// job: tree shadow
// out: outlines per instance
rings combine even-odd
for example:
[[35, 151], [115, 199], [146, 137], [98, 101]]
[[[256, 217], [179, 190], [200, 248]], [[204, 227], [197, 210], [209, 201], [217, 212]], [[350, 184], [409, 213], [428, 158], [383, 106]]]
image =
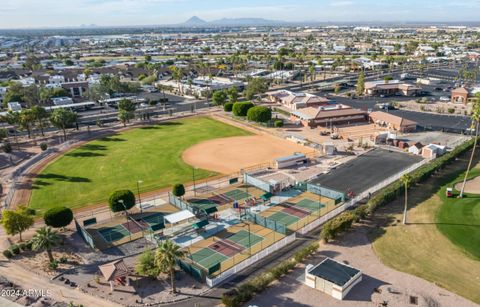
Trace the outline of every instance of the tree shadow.
[[37, 175], [37, 178], [54, 180], [58, 181], [73, 182], [78, 183], [82, 183], [91, 182], [91, 180], [87, 178], [75, 176], [68, 176], [55, 174], [49, 173], [47, 174], [41, 174]]
[[109, 136], [111, 137], [104, 137], [99, 139], [100, 141], [109, 142], [122, 142], [127, 140], [122, 138], [117, 137], [113, 137]]
[[71, 152], [73, 153], [69, 153], [65, 154], [65, 156], [74, 157], [96, 157], [105, 156], [105, 154], [98, 153], [92, 152]]
[[80, 145], [79, 149], [91, 151], [104, 150], [108, 149], [107, 148], [107, 146], [98, 144], [86, 144], [81, 146]]

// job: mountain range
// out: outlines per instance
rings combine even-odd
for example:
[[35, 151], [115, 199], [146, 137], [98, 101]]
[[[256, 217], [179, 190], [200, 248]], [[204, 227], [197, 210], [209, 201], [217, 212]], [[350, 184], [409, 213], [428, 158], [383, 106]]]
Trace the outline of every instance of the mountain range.
[[216, 20], [210, 21], [206, 21], [196, 16], [194, 16], [179, 25], [186, 26], [195, 26], [199, 27], [206, 26], [253, 26], [278, 25], [289, 24], [284, 21], [264, 19], [265, 18], [224, 18]]

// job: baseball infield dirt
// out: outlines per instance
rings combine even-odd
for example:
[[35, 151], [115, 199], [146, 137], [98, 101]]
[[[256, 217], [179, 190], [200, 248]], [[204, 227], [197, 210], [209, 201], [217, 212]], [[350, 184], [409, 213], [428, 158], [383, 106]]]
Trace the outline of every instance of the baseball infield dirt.
[[216, 139], [203, 142], [195, 145], [184, 151], [182, 157], [185, 162], [193, 166], [225, 174], [236, 172], [240, 169], [264, 163], [271, 162], [276, 158], [290, 155], [296, 152], [309, 153], [313, 152], [312, 148], [305, 147], [286, 140], [281, 139], [271, 135], [261, 134], [261, 135], [233, 137]]

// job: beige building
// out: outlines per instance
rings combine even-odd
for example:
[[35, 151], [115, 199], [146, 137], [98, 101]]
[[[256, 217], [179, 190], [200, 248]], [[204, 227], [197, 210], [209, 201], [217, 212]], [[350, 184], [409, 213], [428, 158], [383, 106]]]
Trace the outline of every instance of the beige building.
[[279, 90], [277, 91], [268, 92], [267, 95], [268, 98], [271, 102], [280, 104], [287, 108], [291, 110], [296, 110], [309, 107], [316, 107], [328, 105], [331, 101], [329, 99], [315, 95], [307, 93], [299, 92], [293, 92], [285, 90]]
[[305, 284], [310, 287], [321, 291], [339, 300], [343, 300], [352, 288], [362, 280], [362, 272], [359, 270], [339, 262], [327, 257], [321, 262], [315, 266], [309, 264], [305, 269]]
[[406, 83], [402, 83], [397, 80], [393, 80], [389, 81], [383, 81], [365, 82], [365, 94], [369, 96], [382, 96], [380, 95], [389, 96], [395, 95], [404, 96], [415, 96], [420, 94], [422, 90], [421, 88], [415, 85]]
[[375, 124], [394, 130], [401, 132], [412, 132], [416, 130], [417, 123], [413, 121], [388, 113], [380, 111], [376, 111], [369, 114], [370, 118]]

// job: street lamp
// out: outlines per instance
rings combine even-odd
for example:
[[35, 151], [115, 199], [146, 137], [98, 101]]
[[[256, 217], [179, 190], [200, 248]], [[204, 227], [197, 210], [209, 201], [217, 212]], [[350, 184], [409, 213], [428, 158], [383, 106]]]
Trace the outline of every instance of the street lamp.
[[193, 166], [192, 170], [193, 186], [194, 196], [196, 196], [196, 189], [195, 174], [195, 170], [198, 168], [194, 167]]
[[141, 200], [139, 186], [140, 183], [144, 183], [143, 182], [142, 180], [137, 180], [137, 192], [139, 201], [140, 213], [143, 213], [142, 205]]
[[252, 255], [251, 250], [251, 235], [250, 224], [248, 223], [246, 223], [248, 228], [249, 238], [248, 236], [249, 242], [249, 257], [253, 256]]
[[130, 241], [132, 240], [131, 236], [130, 225], [128, 217], [128, 212], [126, 207], [124, 203], [124, 200], [120, 199], [118, 201], [124, 208], [125, 213], [126, 215], [127, 225], [127, 229], [129, 233]]

